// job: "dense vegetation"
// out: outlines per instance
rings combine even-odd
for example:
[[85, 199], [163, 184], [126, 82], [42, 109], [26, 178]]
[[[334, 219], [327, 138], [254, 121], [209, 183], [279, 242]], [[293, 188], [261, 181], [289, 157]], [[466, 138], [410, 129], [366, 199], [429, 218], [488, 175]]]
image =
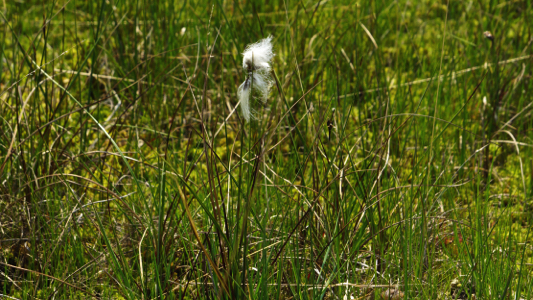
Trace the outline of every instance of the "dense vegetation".
[[[531, 242], [533, 219], [533, 158], [532, 1], [344, 1], [234, 0], [194, 1], [68, 0], [32, 1], [4, 0], [0, 7], [0, 298], [12, 299], [323, 299], [395, 299], [533, 299], [533, 250]], [[275, 82], [266, 105], [254, 101], [259, 118], [246, 124], [237, 106], [236, 89], [246, 77], [241, 54], [247, 45], [272, 34], [276, 56], [272, 65]]]

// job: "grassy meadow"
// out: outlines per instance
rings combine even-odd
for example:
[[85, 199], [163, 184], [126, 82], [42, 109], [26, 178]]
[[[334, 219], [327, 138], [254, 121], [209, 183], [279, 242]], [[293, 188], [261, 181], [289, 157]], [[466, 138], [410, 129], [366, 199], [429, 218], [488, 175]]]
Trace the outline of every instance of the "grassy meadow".
[[[533, 1], [383, 0], [376, 1], [326, 0], [200, 0], [196, 1], [98, 0], [4, 0], [0, 2], [0, 299], [511, 299], [533, 299]], [[242, 53], [247, 45], [272, 34], [275, 55], [271, 71], [275, 81], [266, 104], [252, 98], [257, 119], [245, 123], [235, 93], [248, 74], [242, 67]]]

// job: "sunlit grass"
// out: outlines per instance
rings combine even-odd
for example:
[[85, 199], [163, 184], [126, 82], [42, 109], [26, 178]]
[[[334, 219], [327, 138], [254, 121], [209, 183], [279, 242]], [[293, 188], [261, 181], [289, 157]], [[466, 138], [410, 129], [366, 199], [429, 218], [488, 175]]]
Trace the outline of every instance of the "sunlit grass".
[[[403, 299], [530, 299], [533, 293], [531, 233], [533, 206], [533, 142], [530, 20], [533, 12], [531, 1], [499, 2], [489, 1], [362, 1], [321, 1], [317, 2], [259, 1], [170, 2], [166, 1], [60, 1], [8, 1], [0, 5], [0, 260], [0, 298], [37, 299], [194, 299], [376, 299], [396, 295]], [[251, 98], [257, 119], [246, 122], [238, 106], [237, 90], [248, 74], [241, 64], [246, 45], [273, 35], [272, 88], [266, 104]]]

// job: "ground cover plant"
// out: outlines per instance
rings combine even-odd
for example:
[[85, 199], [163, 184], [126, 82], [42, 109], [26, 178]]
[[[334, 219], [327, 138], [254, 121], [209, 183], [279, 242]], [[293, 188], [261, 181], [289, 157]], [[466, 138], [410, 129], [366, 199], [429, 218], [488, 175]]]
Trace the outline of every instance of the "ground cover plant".
[[[182, 1], [79, 0], [19, 1], [0, 2], [0, 299], [532, 299], [533, 131], [532, 31], [533, 5], [532, 1], [250, 1], [246, 0]], [[238, 106], [237, 90], [249, 74], [242, 64], [245, 46], [272, 35], [271, 88], [265, 103], [255, 94], [249, 95], [255, 118], [248, 122]]]

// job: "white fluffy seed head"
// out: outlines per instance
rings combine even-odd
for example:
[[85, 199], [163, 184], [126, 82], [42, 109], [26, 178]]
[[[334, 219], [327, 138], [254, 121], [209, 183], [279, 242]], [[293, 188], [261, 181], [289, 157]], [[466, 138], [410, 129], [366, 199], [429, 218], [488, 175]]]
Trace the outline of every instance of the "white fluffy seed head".
[[272, 38], [270, 35], [269, 37], [248, 46], [243, 54], [243, 68], [248, 72], [248, 78], [239, 86], [237, 94], [240, 104], [242, 113], [247, 123], [251, 118], [255, 119], [254, 109], [250, 107], [250, 98], [252, 94], [252, 90], [255, 90], [257, 95], [261, 102], [266, 103], [268, 94], [270, 89], [273, 84], [273, 81], [270, 75], [270, 61], [274, 55], [272, 51]]
[[250, 93], [251, 89], [250, 88], [246, 86], [248, 81], [244, 81], [239, 87], [237, 93], [242, 113], [246, 121], [249, 122], [250, 118], [252, 114], [250, 108], [249, 97], [250, 99]]
[[273, 83], [269, 73], [261, 71], [257, 71], [253, 73], [253, 75], [252, 88], [257, 90], [259, 95], [259, 99], [264, 103], [266, 103], [268, 94]]
[[272, 36], [268, 36], [267, 38], [263, 39], [256, 43], [248, 45], [243, 54], [243, 68], [247, 70], [256, 70], [263, 69], [266, 71], [270, 71], [270, 61], [274, 55], [272, 51]]

